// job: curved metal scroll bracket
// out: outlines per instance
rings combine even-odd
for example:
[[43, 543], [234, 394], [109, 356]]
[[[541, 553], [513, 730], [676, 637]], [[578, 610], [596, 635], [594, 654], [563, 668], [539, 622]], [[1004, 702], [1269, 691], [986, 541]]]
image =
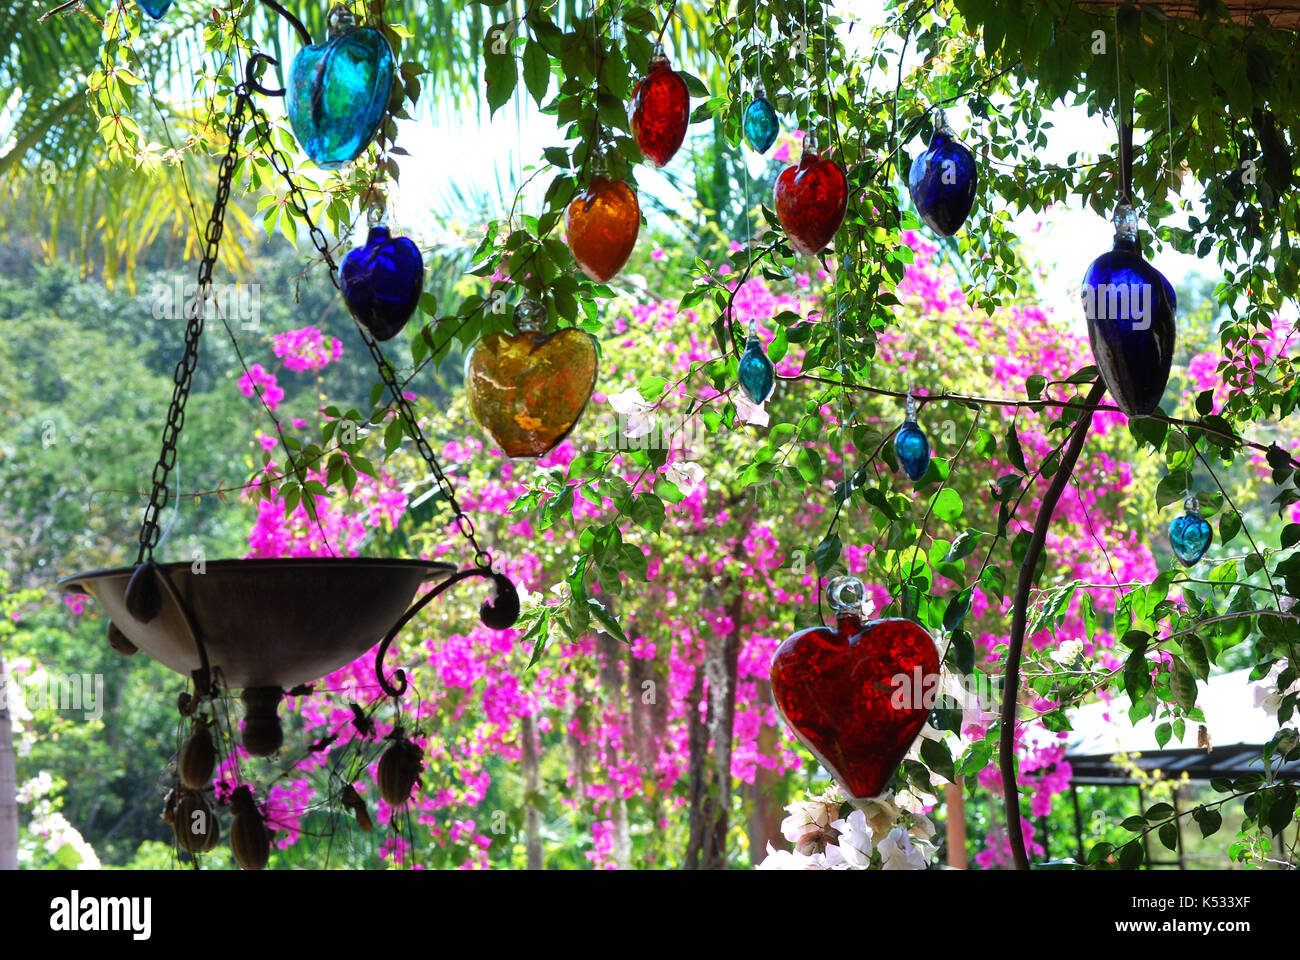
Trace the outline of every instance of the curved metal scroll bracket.
[[286, 89], [282, 87], [274, 89], [265, 87], [257, 76], [259, 72], [258, 66], [262, 64], [268, 67], [279, 65], [279, 61], [269, 55], [258, 52], [251, 55], [246, 65], [245, 72], [245, 84], [250, 90], [267, 97], [283, 97], [286, 93]]
[[400, 631], [428, 604], [452, 585], [473, 577], [492, 578], [496, 588], [493, 597], [483, 603], [480, 608], [480, 617], [485, 626], [497, 630], [507, 629], [515, 624], [520, 611], [520, 600], [514, 584], [505, 576], [495, 572], [489, 567], [476, 567], [457, 572], [415, 602], [396, 623], [382, 641], [376, 654], [375, 667], [376, 680], [387, 695], [397, 699], [403, 696], [408, 687], [406, 672], [398, 667], [393, 673], [393, 683], [389, 682], [384, 673], [383, 663], [390, 646]]

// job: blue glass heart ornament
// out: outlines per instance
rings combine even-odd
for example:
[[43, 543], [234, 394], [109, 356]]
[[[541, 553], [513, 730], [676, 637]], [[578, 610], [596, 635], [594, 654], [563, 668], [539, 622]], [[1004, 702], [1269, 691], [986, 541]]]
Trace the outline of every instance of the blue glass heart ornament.
[[353, 316], [379, 340], [388, 340], [401, 331], [415, 310], [423, 290], [424, 268], [422, 257], [416, 245], [408, 237], [393, 237], [387, 225], [378, 224], [371, 227], [365, 244], [350, 251], [343, 258], [340, 269], [340, 283], [345, 300]]
[[1190, 498], [1185, 502], [1185, 514], [1175, 518], [1170, 527], [1170, 538], [1175, 555], [1184, 565], [1189, 567], [1197, 563], [1204, 555], [1212, 541], [1213, 533], [1210, 524], [1199, 515], [1199, 506], [1195, 498]]
[[1094, 260], [1084, 275], [1082, 297], [1094, 359], [1110, 395], [1123, 412], [1132, 418], [1156, 411], [1168, 381], [1176, 337], [1176, 294], [1166, 277], [1143, 258], [1137, 239], [1137, 218], [1133, 207], [1124, 201], [1118, 205], [1114, 217], [1116, 231], [1113, 249]]
[[774, 143], [779, 131], [779, 121], [775, 109], [765, 96], [760, 86], [744, 112], [743, 131], [746, 140], [752, 148], [759, 153], [765, 153]]
[[895, 435], [895, 454], [900, 464], [912, 481], [919, 481], [927, 472], [931, 457], [930, 447], [925, 433], [913, 419], [907, 419]]
[[351, 26], [351, 17], [331, 15], [330, 36], [324, 43], [305, 46], [292, 61], [287, 96], [287, 111], [293, 131], [305, 153], [320, 167], [333, 170], [355, 159], [372, 141], [384, 118], [394, 80], [394, 52], [379, 29]]
[[972, 208], [977, 184], [976, 162], [973, 153], [956, 138], [943, 113], [939, 110], [936, 128], [928, 148], [913, 161], [909, 178], [909, 190], [920, 217], [935, 232], [946, 237], [953, 236], [966, 220]]
[[738, 378], [743, 393], [753, 404], [762, 404], [770, 397], [774, 389], [775, 379], [775, 368], [755, 333], [751, 331], [739, 363]]
[[136, 0], [142, 10], [155, 20], [161, 19], [173, 3], [173, 0]]

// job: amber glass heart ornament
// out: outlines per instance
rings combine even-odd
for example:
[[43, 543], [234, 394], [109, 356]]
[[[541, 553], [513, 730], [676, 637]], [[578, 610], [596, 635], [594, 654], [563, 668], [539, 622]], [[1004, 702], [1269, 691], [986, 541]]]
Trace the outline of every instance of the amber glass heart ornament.
[[926, 698], [937, 687], [940, 665], [934, 641], [920, 625], [908, 619], [892, 618], [864, 622], [861, 612], [865, 591], [861, 582], [853, 577], [835, 577], [828, 583], [827, 598], [836, 619], [835, 625], [809, 628], [792, 633], [777, 649], [771, 665], [771, 684], [778, 711], [796, 737], [855, 800], [882, 795], [925, 723], [934, 704]]
[[597, 340], [579, 328], [565, 328], [545, 335], [547, 315], [544, 305], [529, 297], [518, 304], [515, 311], [516, 335], [493, 333], [481, 338], [473, 347], [466, 361], [466, 387], [473, 417], [509, 457], [540, 457], [553, 449], [573, 430], [590, 398], [596, 382], [598, 366]]
[[606, 177], [603, 161], [597, 157], [593, 177], [586, 191], [571, 202], [566, 213], [565, 223], [567, 242], [578, 266], [588, 277], [599, 283], [607, 282], [623, 268], [634, 248], [638, 237], [641, 214], [636, 194], [627, 183]]
[[682, 77], [672, 69], [669, 60], [657, 46], [649, 64], [648, 74], [635, 87], [630, 106], [631, 128], [634, 137], [643, 154], [657, 167], [661, 168], [669, 162], [683, 142], [689, 122], [690, 111], [688, 90]]
[[775, 188], [775, 209], [781, 225], [794, 249], [807, 255], [815, 255], [830, 244], [845, 219], [848, 193], [846, 177], [839, 164], [819, 153], [809, 134], [799, 163], [786, 168], [779, 176]]

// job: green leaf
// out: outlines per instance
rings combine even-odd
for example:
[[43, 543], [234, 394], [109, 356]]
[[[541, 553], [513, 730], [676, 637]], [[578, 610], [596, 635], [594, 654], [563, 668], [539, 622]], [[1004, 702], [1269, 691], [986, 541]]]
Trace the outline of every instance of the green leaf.
[[1177, 847], [1178, 833], [1176, 825], [1172, 822], [1162, 824], [1158, 831], [1158, 835], [1161, 842], [1166, 848], [1172, 851], [1176, 851]]
[[596, 597], [587, 597], [587, 604], [589, 613], [599, 626], [601, 630], [621, 643], [628, 645], [629, 641], [618, 621]]
[[1007, 443], [1008, 454], [1012, 465], [1023, 473], [1029, 473], [1026, 464], [1023, 449], [1013, 422], [1008, 428]]
[[523, 69], [525, 85], [539, 107], [542, 105], [549, 86], [550, 78], [550, 59], [541, 44], [530, 38], [525, 45], [523, 56]]
[[953, 760], [948, 746], [946, 742], [923, 737], [921, 740], [920, 753], [922, 759], [933, 772], [951, 782], [956, 780], [956, 774]]
[[1222, 823], [1222, 816], [1217, 810], [1213, 810], [1202, 807], [1198, 807], [1192, 814], [1199, 827], [1203, 839], [1215, 834], [1220, 828]]
[[837, 533], [832, 532], [813, 550], [813, 560], [819, 575], [824, 576], [839, 559], [842, 549], [842, 543]]
[[963, 514], [963, 505], [960, 495], [953, 488], [944, 488], [932, 498], [931, 510], [934, 516], [948, 522], [954, 522]]
[[971, 530], [964, 530], [952, 542], [943, 559], [947, 562], [956, 562], [970, 555], [975, 549], [979, 539], [982, 535], [979, 531]]
[[1172, 656], [1171, 689], [1178, 703], [1186, 712], [1194, 709], [1197, 692], [1197, 686], [1195, 678], [1185, 662], [1179, 656]]
[[954, 596], [948, 603], [943, 616], [943, 626], [946, 631], [950, 632], [954, 631], [959, 627], [970, 610], [973, 591], [973, 587], [968, 587]]

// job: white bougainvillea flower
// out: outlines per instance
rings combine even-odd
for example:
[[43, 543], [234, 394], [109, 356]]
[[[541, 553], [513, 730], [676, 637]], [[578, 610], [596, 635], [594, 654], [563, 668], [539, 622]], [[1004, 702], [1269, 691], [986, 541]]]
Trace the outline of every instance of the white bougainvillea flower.
[[882, 858], [882, 870], [921, 870], [926, 868], [926, 859], [919, 845], [914, 843], [905, 829], [899, 827], [893, 829], [877, 846]]
[[854, 806], [863, 813], [865, 819], [875, 837], [883, 837], [890, 831], [900, 815], [900, 809], [891, 801], [891, 794], [887, 793], [878, 797], [861, 801], [855, 801]]
[[1078, 640], [1066, 640], [1059, 645], [1058, 649], [1049, 653], [1050, 659], [1064, 666], [1069, 666], [1073, 664], [1083, 655], [1084, 649], [1082, 642]]
[[874, 844], [874, 834], [862, 810], [854, 809], [847, 818], [834, 821], [829, 825], [839, 833], [837, 844], [827, 847], [827, 855], [833, 849], [850, 866], [856, 869], [865, 869], [870, 865]]
[[823, 851], [827, 843], [832, 842], [837, 838], [830, 828], [831, 820], [837, 816], [839, 802], [815, 798], [810, 800], [797, 801], [785, 807], [790, 815], [782, 821], [781, 830], [784, 837], [795, 845], [798, 853], [809, 856]]
[[757, 426], [767, 426], [769, 422], [769, 416], [765, 408], [765, 403], [756, 405], [751, 402], [742, 394], [738, 392], [732, 397], [737, 411], [737, 418], [740, 422], [753, 424]]
[[809, 870], [824, 869], [814, 857], [802, 855], [796, 852], [775, 849], [769, 841], [767, 845], [767, 857], [755, 867], [759, 870]]
[[914, 815], [923, 815], [927, 808], [931, 808], [937, 804], [937, 797], [914, 787], [900, 791], [893, 801], [901, 811], [905, 811]]
[[609, 402], [614, 409], [624, 420], [622, 434], [629, 439], [635, 439], [649, 434], [653, 428], [653, 405], [644, 400], [637, 388], [629, 388], [621, 392], [608, 397]]
[[667, 465], [664, 472], [665, 478], [677, 486], [683, 494], [689, 494], [705, 482], [705, 472], [700, 464], [686, 460], [677, 460]]

